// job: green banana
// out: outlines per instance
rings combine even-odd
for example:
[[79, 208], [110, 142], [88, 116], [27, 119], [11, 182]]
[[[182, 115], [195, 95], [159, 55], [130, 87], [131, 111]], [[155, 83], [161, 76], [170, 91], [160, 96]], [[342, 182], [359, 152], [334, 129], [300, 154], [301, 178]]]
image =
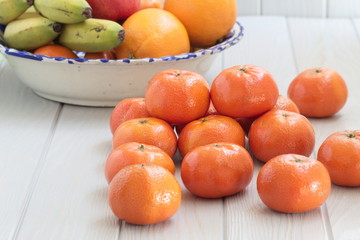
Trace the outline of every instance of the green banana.
[[33, 5], [34, 0], [0, 0], [0, 24], [7, 24], [11, 21], [15, 19], [26, 11], [29, 7]]
[[20, 50], [32, 50], [49, 43], [55, 39], [60, 33], [62, 26], [61, 24], [53, 21], [41, 16], [37, 16], [39, 17], [34, 17], [11, 21], [6, 27], [4, 33], [4, 39], [8, 47], [14, 48]]
[[86, 0], [35, 0], [34, 3], [35, 8], [40, 12], [40, 14], [56, 22], [69, 24], [81, 22], [88, 18], [92, 18], [92, 10], [90, 6]]
[[112, 49], [118, 45], [123, 41], [125, 36], [125, 32], [122, 26], [116, 22], [108, 20], [91, 18], [92, 19], [88, 19], [81, 23], [64, 25], [62, 32], [58, 40], [60, 44], [69, 48], [76, 51], [87, 52], [100, 52]]

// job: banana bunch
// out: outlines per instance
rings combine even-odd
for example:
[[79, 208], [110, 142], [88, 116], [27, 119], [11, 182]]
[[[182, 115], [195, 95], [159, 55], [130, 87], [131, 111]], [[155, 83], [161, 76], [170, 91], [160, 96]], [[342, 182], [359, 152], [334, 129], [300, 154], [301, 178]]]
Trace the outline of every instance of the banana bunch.
[[108, 50], [113, 48], [120, 44], [124, 39], [124, 30], [122, 26], [116, 22], [108, 20], [92, 18], [92, 9], [86, 0], [0, 0], [0, 24], [7, 24], [4, 31], [3, 38], [7, 46], [16, 49], [30, 51], [45, 45], [53, 41], [58, 42], [62, 45], [76, 51], [89, 52], [99, 52]]
[[25, 12], [25, 11], [33, 5], [34, 0], [0, 0], [0, 24], [7, 24], [11, 21], [15, 19]]

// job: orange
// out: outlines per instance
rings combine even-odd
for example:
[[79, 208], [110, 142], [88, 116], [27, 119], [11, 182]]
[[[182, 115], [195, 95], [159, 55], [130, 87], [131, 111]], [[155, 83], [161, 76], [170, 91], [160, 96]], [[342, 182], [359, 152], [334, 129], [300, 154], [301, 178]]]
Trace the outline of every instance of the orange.
[[158, 8], [163, 9], [163, 0], [140, 0], [140, 9], [151, 8]]
[[253, 175], [253, 161], [246, 149], [238, 145], [229, 143], [215, 143], [198, 147], [189, 152], [183, 159], [181, 167], [181, 178], [186, 188], [193, 194], [200, 197], [209, 198], [218, 198], [232, 195], [241, 191], [247, 187], [251, 180]]
[[136, 118], [146, 117], [150, 117], [146, 109], [145, 103], [145, 99], [143, 98], [128, 98], [121, 100], [115, 107], [112, 112], [110, 119], [110, 128], [113, 135], [115, 131], [118, 126], [125, 121], [128, 120]]
[[195, 47], [208, 47], [216, 44], [218, 41], [227, 36], [235, 23], [237, 15], [237, 9], [236, 0], [223, 0], [220, 2], [216, 0], [165, 0], [164, 9], [174, 14], [185, 26], [189, 34], [191, 45]]
[[299, 74], [290, 84], [288, 88], [288, 97], [293, 100], [298, 107], [301, 114], [310, 117], [328, 117], [340, 111], [345, 104], [348, 96], [348, 92], [346, 84], [342, 77], [335, 71], [329, 68], [322, 67], [318, 68], [308, 69]]
[[106, 50], [108, 51], [98, 52], [90, 53], [90, 52], [85, 54], [84, 58], [89, 59], [115, 59], [115, 57], [112, 50]]
[[284, 154], [273, 158], [266, 163], [260, 170], [257, 179], [257, 191], [263, 203], [273, 210], [286, 213], [298, 213], [312, 210], [320, 206], [325, 202], [329, 195], [331, 190], [331, 183], [329, 173], [323, 164], [316, 160], [301, 155], [291, 154]]
[[279, 94], [277, 84], [269, 72], [261, 67], [252, 65], [240, 65], [228, 68], [220, 72], [211, 85], [211, 99], [216, 109], [220, 114], [230, 116], [235, 118], [242, 117], [254, 117], [264, 113], [275, 106]]
[[140, 163], [149, 164], [154, 164], [163, 167], [173, 173], [175, 172], [175, 167], [174, 163], [170, 157], [164, 151], [159, 148], [155, 146], [133, 142], [129, 142], [121, 145], [112, 151], [108, 157], [105, 166], [105, 176], [109, 184], [114, 176], [124, 167], [129, 165], [142, 164]]
[[216, 115], [211, 115], [195, 120], [187, 124], [182, 130], [179, 136], [178, 141], [178, 146], [180, 153], [183, 157], [190, 151], [196, 147], [212, 143], [221, 142], [227, 142], [237, 144], [241, 146], [245, 146], [245, 135], [243, 130], [239, 123], [235, 120], [231, 118], [226, 116]]
[[187, 123], [205, 115], [209, 108], [210, 100], [209, 86], [205, 79], [201, 75], [194, 72], [184, 70], [170, 69], [158, 73], [151, 79], [147, 87], [145, 95], [145, 101], [147, 110], [151, 116], [160, 118], [170, 123]]
[[131, 59], [146, 58], [155, 58], [186, 53], [190, 51], [190, 45], [188, 35], [186, 30], [182, 23], [172, 14], [162, 9], [148, 8], [136, 12], [126, 19], [122, 26], [124, 27], [126, 34], [125, 41], [115, 48], [117, 59], [127, 58]]
[[179, 208], [181, 203], [181, 191], [180, 186], [174, 175], [167, 170], [157, 165], [144, 164], [126, 166], [117, 173], [109, 185], [108, 200], [110, 207], [114, 214], [120, 219], [132, 224], [143, 225], [153, 224], [167, 220], [175, 214]]
[[[205, 115], [205, 116], [212, 115], [218, 115], [218, 113], [214, 106], [213, 105], [211, 101], [210, 100], [210, 105], [208, 110], [206, 114]], [[178, 135], [180, 135], [180, 134], [182, 130], [186, 125], [187, 124], [175, 124], [175, 130]]]
[[317, 159], [325, 165], [329, 172], [332, 182], [338, 185], [343, 186], [360, 186], [360, 130], [350, 130], [344, 131], [336, 132], [327, 137], [320, 147], [318, 151]]
[[[276, 103], [272, 109], [270, 110], [276, 109], [289, 111], [297, 113], [300, 113], [299, 110], [294, 102], [290, 99], [281, 95], [279, 95]], [[244, 130], [247, 136], [250, 129], [251, 125], [259, 116], [256, 117], [238, 118], [235, 119], [240, 123], [240, 124]]]
[[177, 148], [177, 139], [174, 131], [172, 127], [166, 122], [160, 119], [150, 117], [146, 118], [137, 118], [126, 121], [119, 125], [115, 132], [113, 136], [113, 149], [115, 149], [121, 145], [128, 142], [137, 142], [145, 144], [157, 146], [167, 153], [171, 157], [174, 155]]
[[70, 49], [60, 45], [54, 44], [49, 44], [51, 45], [46, 45], [39, 48], [34, 51], [34, 54], [38, 55], [42, 55], [50, 57], [54, 57], [73, 58], [78, 58], [78, 56], [71, 50]]
[[252, 124], [248, 135], [249, 145], [252, 152], [257, 159], [263, 162], [265, 162], [278, 155], [290, 153], [310, 156], [314, 148], [315, 142], [315, 137], [314, 130], [310, 122], [307, 118], [300, 114], [288, 111], [280, 110], [271, 110], [255, 120]]
[[284, 95], [279, 95], [277, 100], [276, 103], [272, 109], [276, 109], [289, 111], [291, 112], [300, 113], [300, 112], [296, 104], [289, 98], [282, 96]]

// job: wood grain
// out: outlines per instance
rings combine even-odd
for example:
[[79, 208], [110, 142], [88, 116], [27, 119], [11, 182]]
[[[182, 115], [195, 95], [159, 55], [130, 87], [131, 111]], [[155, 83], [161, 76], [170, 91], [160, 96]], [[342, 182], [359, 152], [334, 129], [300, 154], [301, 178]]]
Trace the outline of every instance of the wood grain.
[[[305, 20], [295, 19], [290, 19], [289, 23], [295, 55], [297, 60], [298, 68], [302, 70], [312, 67], [325, 66], [332, 68], [337, 71], [342, 75], [348, 86], [349, 94], [347, 102], [344, 108], [338, 113], [330, 118], [320, 119], [311, 119], [315, 129], [316, 135], [316, 151], [327, 136], [338, 131], [350, 129], [359, 129], [360, 115], [360, 104], [359, 97], [360, 83], [359, 79], [360, 71], [359, 67], [360, 63], [360, 41], [358, 36], [351, 21], [347, 19], [332, 19], [328, 20], [312, 19]], [[332, 192], [327, 202], [328, 211], [334, 239], [359, 239], [360, 234], [360, 222], [355, 220], [360, 213], [360, 208], [358, 202], [360, 198], [360, 193], [357, 188], [344, 188], [333, 185]], [[355, 21], [357, 27], [359, 22]]]
[[35, 182], [38, 174], [38, 170], [42, 165], [42, 157], [50, 139], [59, 109], [59, 104], [45, 100], [37, 96], [17, 79], [7, 62], [4, 60], [0, 62], [0, 169], [0, 200], [1, 204], [0, 225], [0, 239], [6, 239], [13, 235], [17, 230], [18, 225], [26, 208], [27, 200]]
[[45, 162], [39, 177], [38, 182], [30, 200], [28, 209], [18, 235], [18, 239], [116, 239], [119, 229], [118, 220], [111, 212], [107, 202], [107, 183], [104, 177], [104, 163], [111, 149], [111, 135], [108, 124], [111, 108], [88, 108], [68, 105], [64, 107], [59, 119], [53, 139], [45, 157]]
[[[232, 197], [226, 198], [225, 203], [226, 229], [227, 239], [327, 239], [327, 233], [324, 221], [324, 216], [321, 209], [319, 208], [309, 212], [300, 214], [285, 214], [277, 213], [269, 209], [261, 202], [256, 189], [256, 179], [262, 164], [255, 159], [255, 168], [253, 180], [245, 191]], [[244, 40], [237, 46], [235, 51], [230, 51], [225, 53], [225, 65], [229, 66], [241, 63], [255, 64], [264, 67], [273, 74], [281, 90], [280, 92], [286, 95], [286, 90], [289, 82], [297, 73], [291, 44], [288, 31], [286, 19], [279, 17], [271, 17], [261, 18], [247, 17], [249, 18], [238, 18], [244, 25], [246, 30]]]

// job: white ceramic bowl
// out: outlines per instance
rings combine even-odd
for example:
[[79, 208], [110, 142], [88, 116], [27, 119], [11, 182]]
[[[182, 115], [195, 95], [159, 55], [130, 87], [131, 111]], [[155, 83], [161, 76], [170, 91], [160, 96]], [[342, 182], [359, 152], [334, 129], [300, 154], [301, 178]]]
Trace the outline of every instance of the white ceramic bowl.
[[207, 72], [218, 54], [228, 48], [238, 43], [243, 35], [243, 28], [237, 21], [227, 38], [222, 42], [212, 47], [181, 55], [158, 58], [130, 59], [108, 60], [102, 59], [90, 60], [81, 58], [75, 59], [45, 57], [5, 47], [0, 37], [0, 51], [6, 58], [20, 80], [34, 91], [38, 95], [52, 100], [70, 104], [90, 106], [115, 106], [120, 100], [130, 97], [140, 97], [144, 96], [148, 81], [159, 71], [175, 68], [193, 71], [203, 75]]

